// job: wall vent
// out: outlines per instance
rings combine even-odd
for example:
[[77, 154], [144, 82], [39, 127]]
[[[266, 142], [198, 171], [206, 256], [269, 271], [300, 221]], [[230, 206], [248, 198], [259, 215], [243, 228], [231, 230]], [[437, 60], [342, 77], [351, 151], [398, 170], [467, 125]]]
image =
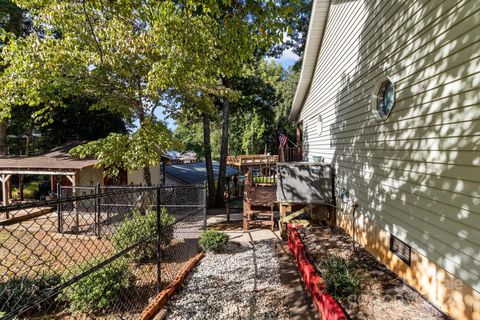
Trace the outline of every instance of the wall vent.
[[411, 262], [411, 247], [407, 244], [393, 235], [390, 235], [390, 251], [393, 253], [403, 261], [409, 266], [410, 266]]

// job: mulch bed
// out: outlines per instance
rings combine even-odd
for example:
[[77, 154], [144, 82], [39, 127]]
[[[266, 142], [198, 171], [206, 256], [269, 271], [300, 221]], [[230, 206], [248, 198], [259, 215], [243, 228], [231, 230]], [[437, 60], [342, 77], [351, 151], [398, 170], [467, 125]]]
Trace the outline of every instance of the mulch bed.
[[349, 316], [353, 319], [400, 319], [404, 320], [431, 319], [450, 319], [439, 311], [416, 291], [408, 286], [404, 282], [377, 260], [371, 254], [356, 243], [356, 248], [354, 252], [352, 246], [353, 239], [341, 229], [336, 227], [316, 227], [299, 229], [298, 231], [304, 244], [310, 260], [320, 272], [318, 261], [323, 261], [332, 255], [354, 262], [356, 266], [367, 274], [368, 280], [366, 287], [357, 295], [345, 298], [341, 298], [339, 302]]

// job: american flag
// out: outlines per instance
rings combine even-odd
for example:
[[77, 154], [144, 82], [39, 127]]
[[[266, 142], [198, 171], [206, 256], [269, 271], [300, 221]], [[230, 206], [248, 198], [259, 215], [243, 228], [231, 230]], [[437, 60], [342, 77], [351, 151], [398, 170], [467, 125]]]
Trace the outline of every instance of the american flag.
[[280, 148], [281, 148], [285, 147], [288, 141], [288, 137], [286, 135], [282, 134], [279, 137], [279, 144]]

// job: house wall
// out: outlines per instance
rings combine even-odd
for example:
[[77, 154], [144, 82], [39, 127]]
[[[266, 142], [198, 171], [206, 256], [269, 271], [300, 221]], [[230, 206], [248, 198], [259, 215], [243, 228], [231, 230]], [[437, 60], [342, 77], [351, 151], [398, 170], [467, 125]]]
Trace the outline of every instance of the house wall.
[[93, 166], [91, 167], [85, 168], [79, 171], [77, 183], [77, 185], [82, 186], [90, 186], [90, 185], [94, 186], [98, 184], [103, 185], [104, 183], [103, 175], [103, 171], [104, 170], [95, 168]]
[[[139, 184], [145, 185], [146, 183], [143, 177], [143, 169], [139, 169], [135, 170], [128, 170], [128, 174], [127, 178], [128, 184], [140, 185]], [[155, 185], [160, 184], [161, 180], [160, 170], [159, 166], [150, 166], [150, 171], [152, 184]]]
[[[335, 165], [337, 193], [345, 189], [358, 204], [356, 220], [357, 238], [383, 262], [440, 307], [457, 319], [480, 319], [480, 140], [480, 49], [480, 1], [415, 1], [388, 1], [332, 0], [324, 36], [313, 79], [298, 119], [304, 125], [304, 154], [311, 162], [314, 156], [321, 156]], [[387, 74], [395, 83], [395, 107], [386, 121], [376, 121], [370, 109], [370, 97], [376, 82]], [[412, 247], [412, 263], [410, 267], [389, 252], [389, 234], [394, 234]], [[339, 213], [338, 223], [351, 233], [351, 216]], [[319, 115], [323, 124], [320, 129]]]

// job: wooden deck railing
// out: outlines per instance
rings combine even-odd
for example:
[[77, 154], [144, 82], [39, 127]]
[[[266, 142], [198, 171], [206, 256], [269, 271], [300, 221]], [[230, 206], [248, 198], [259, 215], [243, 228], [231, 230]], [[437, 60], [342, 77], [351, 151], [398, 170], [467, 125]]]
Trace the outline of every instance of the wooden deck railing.
[[299, 162], [303, 160], [301, 148], [297, 147], [282, 147], [284, 148], [279, 148], [279, 162]]

